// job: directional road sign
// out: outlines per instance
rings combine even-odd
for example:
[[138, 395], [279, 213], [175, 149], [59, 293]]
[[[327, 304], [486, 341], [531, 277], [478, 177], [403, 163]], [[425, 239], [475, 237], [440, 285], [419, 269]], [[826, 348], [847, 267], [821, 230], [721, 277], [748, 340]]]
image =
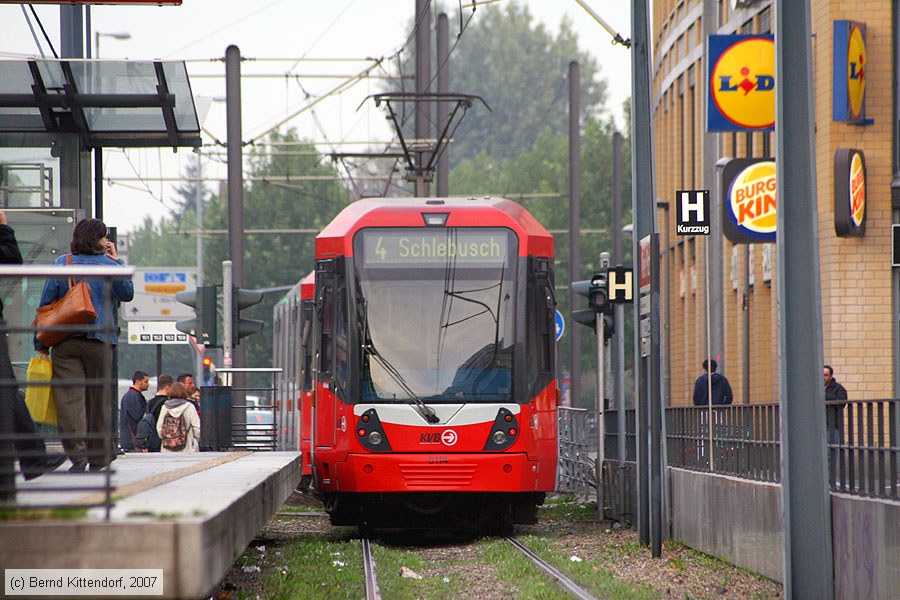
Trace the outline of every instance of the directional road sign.
[[128, 333], [127, 340], [129, 344], [143, 345], [172, 344], [180, 344], [184, 345], [189, 343], [189, 336], [186, 334], [177, 330], [174, 321], [128, 321]]
[[196, 289], [197, 273], [196, 267], [137, 267], [133, 278], [135, 297], [131, 302], [123, 304], [124, 318], [129, 321], [173, 321], [194, 318], [194, 311], [189, 307], [179, 303], [174, 299], [177, 292]]

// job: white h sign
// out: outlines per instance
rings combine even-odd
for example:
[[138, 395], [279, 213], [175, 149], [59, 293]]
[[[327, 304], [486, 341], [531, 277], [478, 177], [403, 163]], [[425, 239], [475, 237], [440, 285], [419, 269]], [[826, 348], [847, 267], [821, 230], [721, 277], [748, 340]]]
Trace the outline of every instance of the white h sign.
[[710, 235], [710, 203], [708, 190], [683, 190], [676, 192], [676, 234], [681, 235]]

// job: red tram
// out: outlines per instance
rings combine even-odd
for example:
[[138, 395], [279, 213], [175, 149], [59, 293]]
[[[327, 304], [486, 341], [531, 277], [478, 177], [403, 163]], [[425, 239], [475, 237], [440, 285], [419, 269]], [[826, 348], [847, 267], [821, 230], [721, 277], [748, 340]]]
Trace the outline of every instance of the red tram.
[[490, 198], [366, 199], [349, 205], [317, 236], [312, 351], [316, 362], [312, 374], [312, 470], [314, 490], [322, 496], [333, 524], [378, 528], [405, 528], [507, 530], [514, 523], [533, 523], [546, 492], [554, 490], [557, 459], [556, 408], [559, 400], [556, 372], [553, 238], [526, 209], [506, 199]]

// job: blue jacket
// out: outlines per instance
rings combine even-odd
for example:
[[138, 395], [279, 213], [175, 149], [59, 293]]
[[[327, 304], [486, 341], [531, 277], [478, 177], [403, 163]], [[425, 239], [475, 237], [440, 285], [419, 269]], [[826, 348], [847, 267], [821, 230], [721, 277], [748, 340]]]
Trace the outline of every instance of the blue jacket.
[[146, 412], [147, 408], [147, 402], [142, 393], [132, 386], [124, 395], [122, 399], [119, 414], [119, 425], [120, 445], [123, 450], [134, 450], [134, 440], [139, 422]]
[[[106, 308], [104, 300], [104, 294], [105, 284], [103, 279], [87, 279], [91, 292], [91, 299], [98, 316], [90, 325], [103, 325], [106, 317]], [[110, 320], [114, 321], [115, 313], [119, 302], [127, 302], [132, 300], [134, 295], [134, 288], [131, 280], [112, 280], [112, 301], [109, 308], [113, 310]], [[39, 306], [44, 306], [59, 298], [64, 297], [68, 290], [68, 279], [49, 279], [45, 284]], [[114, 260], [105, 255], [72, 254], [72, 265], [95, 265], [118, 266], [125, 264], [122, 259]], [[87, 338], [110, 342], [114, 347], [118, 342], [118, 334], [113, 331], [111, 340], [107, 340], [107, 334], [103, 331], [92, 331], [84, 333]], [[59, 265], [66, 265], [66, 255], [58, 257], [54, 264]], [[34, 343], [36, 351], [46, 349], [35, 337]]]
[[[732, 403], [733, 399], [733, 394], [729, 383], [726, 377], [718, 373], [712, 373], [712, 405], [728, 405]], [[704, 406], [709, 404], [709, 391], [708, 374], [704, 373], [696, 380], [693, 395], [693, 404], [696, 406]]]

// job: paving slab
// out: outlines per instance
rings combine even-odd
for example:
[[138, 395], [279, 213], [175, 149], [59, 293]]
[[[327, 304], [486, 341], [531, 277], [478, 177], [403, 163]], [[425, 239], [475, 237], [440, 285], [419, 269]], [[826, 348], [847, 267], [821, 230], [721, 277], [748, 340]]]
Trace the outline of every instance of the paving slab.
[[[109, 512], [103, 507], [76, 512], [68, 518], [30, 520], [23, 518], [0, 521], [0, 567], [8, 569], [163, 569], [163, 595], [143, 596], [157, 598], [206, 598], [237, 558], [296, 487], [301, 477], [299, 452], [262, 452], [204, 453], [183, 454], [130, 454], [115, 461], [110, 473], [67, 473], [68, 462], [57, 471], [28, 482], [19, 481], [17, 503], [30, 506], [79, 505], [102, 502], [99, 488], [109, 476], [113, 487], [114, 504]], [[64, 492], [51, 489], [65, 487], [79, 487]]]

